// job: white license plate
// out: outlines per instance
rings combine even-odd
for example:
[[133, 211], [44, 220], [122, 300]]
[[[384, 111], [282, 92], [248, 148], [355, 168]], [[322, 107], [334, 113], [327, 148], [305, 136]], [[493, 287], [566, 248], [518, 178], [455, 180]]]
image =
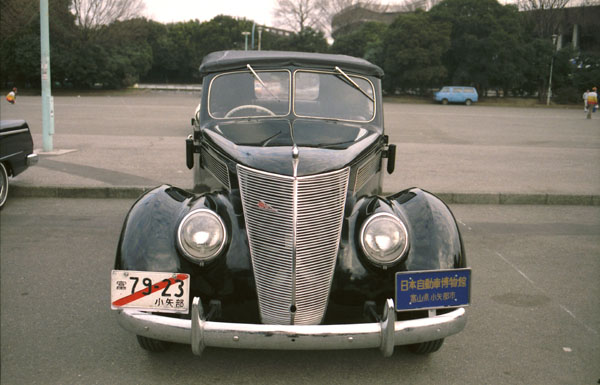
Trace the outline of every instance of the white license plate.
[[155, 312], [180, 313], [188, 313], [189, 309], [189, 292], [190, 278], [189, 274], [177, 273], [159, 272], [113, 270], [111, 274], [111, 309], [129, 308]]

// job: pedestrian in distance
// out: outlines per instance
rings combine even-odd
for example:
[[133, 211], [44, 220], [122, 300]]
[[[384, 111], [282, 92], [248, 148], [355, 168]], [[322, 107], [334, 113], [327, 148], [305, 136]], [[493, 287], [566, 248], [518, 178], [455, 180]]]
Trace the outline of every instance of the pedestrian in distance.
[[589, 89], [583, 93], [584, 108], [584, 112], [587, 112], [588, 108], [587, 97], [588, 97]]
[[15, 104], [16, 101], [17, 89], [15, 86], [6, 96], [6, 100], [11, 104]]
[[593, 87], [591, 92], [588, 93], [587, 104], [588, 109], [587, 114], [587, 119], [591, 119], [592, 117], [592, 113], [595, 113], [598, 107], [597, 87]]

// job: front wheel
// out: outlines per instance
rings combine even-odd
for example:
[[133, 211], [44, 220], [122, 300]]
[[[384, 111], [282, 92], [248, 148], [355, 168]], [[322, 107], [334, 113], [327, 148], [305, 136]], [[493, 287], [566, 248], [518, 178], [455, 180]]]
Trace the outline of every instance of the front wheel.
[[469, 106], [473, 103], [472, 102], [470, 99], [467, 99], [465, 102], [466, 105]]
[[150, 338], [138, 335], [136, 335], [138, 343], [143, 349], [148, 351], [157, 353], [166, 351], [170, 347], [170, 343], [163, 341]]
[[6, 168], [4, 164], [0, 163], [0, 207], [1, 209], [4, 205], [6, 201], [8, 194], [8, 187], [9, 189], [8, 180], [8, 173]]
[[443, 105], [447, 105], [448, 103], [448, 99], [443, 99], [442, 102]]
[[429, 341], [411, 345], [408, 346], [410, 351], [416, 354], [428, 354], [433, 353], [439, 350], [443, 344], [444, 339], [439, 339], [437, 340]]

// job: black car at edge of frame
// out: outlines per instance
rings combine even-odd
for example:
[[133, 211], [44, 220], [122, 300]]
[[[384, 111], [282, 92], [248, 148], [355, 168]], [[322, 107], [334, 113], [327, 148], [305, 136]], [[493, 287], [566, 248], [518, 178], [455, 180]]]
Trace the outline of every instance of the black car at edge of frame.
[[142, 195], [130, 210], [122, 229], [111, 279], [111, 304], [122, 327], [136, 335], [139, 343], [145, 350], [162, 351], [171, 343], [189, 344], [196, 355], [208, 347], [293, 350], [378, 348], [389, 357], [397, 345], [406, 345], [417, 354], [438, 351], [445, 338], [461, 331], [466, 326], [466, 307], [470, 300], [470, 274], [459, 229], [449, 207], [431, 193], [415, 187], [383, 197], [381, 187], [384, 173], [394, 173], [396, 146], [389, 143], [384, 131], [381, 81], [384, 71], [366, 60], [340, 55], [268, 51], [222, 51], [206, 55], [199, 69], [203, 80], [202, 98], [192, 122], [193, 130], [186, 142], [187, 166], [199, 168], [206, 178], [195, 193], [165, 184]]
[[29, 127], [26, 121], [22, 120], [2, 120], [0, 123], [0, 208], [3, 208], [8, 196], [9, 186], [9, 176], [13, 177], [23, 172], [30, 166], [37, 164], [38, 160], [38, 155], [34, 153], [33, 146], [33, 142]]

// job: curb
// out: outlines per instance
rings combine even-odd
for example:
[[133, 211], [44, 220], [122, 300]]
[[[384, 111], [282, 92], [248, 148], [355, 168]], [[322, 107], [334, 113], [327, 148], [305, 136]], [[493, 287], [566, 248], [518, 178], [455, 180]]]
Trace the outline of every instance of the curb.
[[[435, 194], [447, 204], [478, 204], [501, 205], [567, 205], [590, 206], [600, 206], [600, 195], [549, 194], [495, 193], [442, 193]], [[76, 187], [54, 186], [29, 186], [11, 185], [9, 191], [10, 197], [55, 198], [84, 198], [107, 199], [136, 199], [143, 193], [155, 187]], [[383, 193], [384, 197], [393, 193]]]

